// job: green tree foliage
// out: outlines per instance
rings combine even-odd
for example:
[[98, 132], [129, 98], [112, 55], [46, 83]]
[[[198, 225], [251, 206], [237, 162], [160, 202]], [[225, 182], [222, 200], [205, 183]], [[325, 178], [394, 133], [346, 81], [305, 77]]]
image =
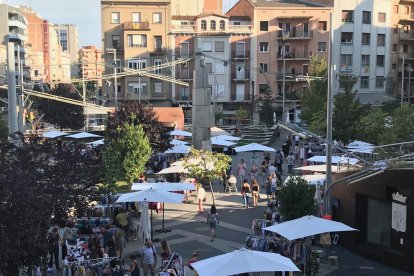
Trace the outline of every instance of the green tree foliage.
[[309, 130], [314, 133], [320, 136], [325, 137], [326, 133], [327, 124], [326, 123], [327, 116], [326, 115], [326, 108], [327, 110], [326, 103], [324, 107], [324, 108], [318, 112], [314, 114], [313, 114], [312, 118], [311, 123], [309, 126]]
[[339, 79], [339, 83], [341, 90], [342, 88], [344, 92], [353, 92], [354, 87], [357, 83], [358, 81], [358, 77], [354, 75], [350, 74], [340, 74]]
[[360, 136], [361, 140], [377, 145], [381, 143], [380, 138], [386, 131], [386, 121], [388, 113], [384, 112], [382, 108], [378, 107], [374, 107], [369, 110], [366, 115], [362, 117], [357, 125], [357, 132]]
[[24, 145], [20, 148], [15, 148], [6, 143], [0, 143], [0, 193], [2, 197], [0, 205], [0, 275], [18, 275], [17, 271], [19, 267], [39, 265], [46, 260], [47, 250], [47, 231], [50, 226], [68, 217], [68, 213], [73, 207], [81, 216], [85, 211], [90, 200], [95, 200], [96, 192], [95, 184], [99, 182], [101, 169], [99, 162], [81, 156], [76, 152], [61, 150], [45, 145]]
[[273, 100], [272, 97], [272, 92], [269, 86], [263, 96], [263, 98], [261, 102], [261, 106], [259, 114], [260, 114], [260, 120], [268, 126], [274, 125], [273, 124], [273, 117], [274, 109], [272, 105]]
[[[227, 155], [221, 153], [217, 153], [206, 150], [199, 150], [192, 148], [190, 152], [184, 159], [184, 166], [188, 171], [190, 176], [195, 178], [202, 183], [209, 183], [212, 193], [213, 191], [211, 181], [217, 179], [221, 179], [223, 171], [224, 173], [231, 164], [231, 158]], [[213, 196], [213, 203], [214, 201], [214, 194]]]
[[167, 134], [168, 128], [158, 121], [158, 117], [152, 106], [136, 101], [125, 101], [114, 114], [109, 114], [106, 125], [107, 137], [110, 138], [115, 138], [119, 135], [118, 128], [122, 128], [125, 123], [137, 125], [141, 125], [150, 142], [152, 149], [161, 152], [163, 152], [168, 149], [171, 137]]
[[7, 138], [8, 134], [8, 127], [5, 121], [4, 116], [5, 115], [0, 114], [0, 140]]
[[[144, 131], [141, 125], [136, 125], [133, 123], [126, 122], [122, 127], [117, 129], [117, 135], [114, 137], [108, 137], [107, 141], [108, 144], [103, 154], [103, 158], [105, 173], [106, 185], [110, 185], [120, 180], [125, 180], [130, 184], [135, 180], [139, 178], [140, 174], [145, 173], [145, 167], [151, 155], [151, 148], [149, 140]], [[131, 118], [131, 122], [135, 122], [135, 118]]]
[[310, 65], [309, 69], [310, 81], [310, 89], [304, 93], [304, 95], [301, 104], [302, 109], [301, 114], [301, 120], [305, 121], [306, 123], [311, 124], [314, 115], [322, 110], [326, 104], [328, 83], [327, 80], [327, 64], [326, 59], [315, 54], [310, 56]]
[[306, 180], [300, 177], [291, 177], [285, 184], [281, 189], [278, 197], [280, 201], [281, 205], [280, 210], [281, 215], [287, 220], [292, 220], [307, 215], [314, 215], [316, 211], [316, 206], [314, 198], [315, 190], [314, 186], [309, 185]]
[[397, 143], [401, 142], [410, 141], [414, 139], [414, 108], [407, 105], [404, 105], [396, 109], [395, 109], [388, 121], [385, 133], [381, 137], [381, 143], [385, 144], [386, 143]]
[[240, 124], [243, 123], [244, 120], [248, 119], [250, 115], [248, 110], [247, 110], [243, 108], [239, 108], [236, 112], [236, 120], [239, 121]]
[[[67, 128], [71, 129], [76, 130], [83, 128], [85, 122], [85, 118], [84, 111], [83, 107], [67, 103], [46, 99], [41, 98], [41, 99], [36, 100], [36, 108], [39, 112], [44, 114], [43, 119], [48, 122], [55, 125], [61, 129], [65, 129]], [[82, 101], [82, 97], [77, 91], [71, 84], [60, 83], [49, 92], [42, 87], [38, 86], [35, 86], [34, 89], [35, 90], [51, 94], [58, 96], [72, 99]]]

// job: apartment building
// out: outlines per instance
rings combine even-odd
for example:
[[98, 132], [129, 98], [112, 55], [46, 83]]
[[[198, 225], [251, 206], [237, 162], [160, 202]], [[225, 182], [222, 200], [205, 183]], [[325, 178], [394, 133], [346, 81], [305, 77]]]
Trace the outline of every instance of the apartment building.
[[177, 16], [197, 16], [201, 14], [222, 14], [222, 7], [223, 5], [222, 0], [171, 0], [171, 11], [172, 15]]
[[97, 48], [96, 46], [83, 46], [78, 53], [78, 58], [80, 65], [80, 73], [83, 78], [83, 76], [87, 79], [96, 81], [98, 86], [101, 87], [102, 85], [102, 77], [103, 67], [102, 54], [102, 50]]
[[[0, 4], [0, 37], [2, 38], [0, 42], [1, 45], [0, 50], [1, 55], [0, 56], [0, 82], [5, 82], [7, 58], [7, 41], [15, 43], [14, 49], [16, 60], [16, 77], [19, 71], [19, 67], [22, 68], [23, 74], [23, 79], [26, 83], [30, 79], [29, 70], [29, 66], [26, 61], [26, 50], [25, 45], [27, 41], [27, 20], [19, 9], [19, 8], [5, 4]], [[20, 57], [20, 66], [18, 66], [18, 61]]]
[[300, 100], [309, 87], [305, 77], [308, 73], [310, 55], [316, 54], [327, 58], [330, 23], [330, 14], [333, 8], [303, 1], [261, 0], [241, 0], [227, 12], [227, 16], [251, 18], [251, 23], [253, 27], [250, 43], [251, 51], [250, 78], [250, 88], [253, 96], [263, 99], [264, 94], [270, 89], [276, 102], [276, 108], [278, 116], [282, 116], [283, 90], [285, 91], [285, 115], [290, 112], [290, 121], [298, 121], [298, 112]]
[[[126, 67], [134, 69], [139, 69], [158, 65], [164, 63], [169, 59], [168, 50], [170, 46], [167, 36], [169, 31], [171, 19], [170, 0], [145, 1], [143, 0], [119, 0], [111, 1], [101, 0], [101, 8], [103, 48], [103, 57], [106, 64], [116, 64], [117, 67]], [[123, 76], [118, 78], [118, 100], [135, 99], [142, 98], [140, 99], [163, 105], [170, 105], [171, 94], [170, 89], [170, 83], [154, 78], [134, 75], [132, 76]], [[113, 100], [115, 96], [114, 83], [113, 78], [103, 85], [103, 89], [104, 93], [108, 98]], [[165, 68], [152, 71], [156, 74], [171, 74], [170, 68]], [[107, 66], [105, 69], [106, 74], [112, 74], [114, 69], [113, 66]], [[116, 54], [116, 61], [113, 60]], [[111, 48], [111, 52], [107, 51]]]
[[380, 104], [387, 100], [387, 91], [391, 89], [392, 84], [388, 78], [390, 74], [390, 60], [389, 56], [391, 44], [391, 34], [392, 0], [369, 0], [347, 1], [336, 0], [334, 6], [333, 26], [334, 30], [334, 40], [332, 50], [333, 62], [335, 66], [333, 84], [333, 94], [341, 92], [341, 86], [339, 80], [340, 74], [351, 74], [358, 77], [358, 82], [354, 88], [359, 101], [364, 104]]
[[70, 24], [54, 24], [54, 26], [57, 31], [59, 42], [62, 48], [62, 51], [70, 56], [70, 72], [72, 78], [76, 78], [79, 73], [78, 56], [79, 42], [78, 33], [76, 25]]
[[[403, 91], [403, 98], [412, 103], [414, 99], [414, 87], [412, 78], [414, 78], [414, 18], [414, 1], [404, 0], [393, 0], [392, 26], [391, 37], [392, 43], [389, 54], [391, 66], [390, 70], [392, 79], [392, 95], [400, 98]], [[403, 70], [404, 72], [404, 78], [403, 75]]]

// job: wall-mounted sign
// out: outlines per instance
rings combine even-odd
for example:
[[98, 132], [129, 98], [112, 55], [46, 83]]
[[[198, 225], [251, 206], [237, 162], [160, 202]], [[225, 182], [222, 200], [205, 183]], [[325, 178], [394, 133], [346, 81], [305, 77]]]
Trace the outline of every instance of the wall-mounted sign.
[[392, 196], [394, 202], [392, 202], [392, 217], [391, 224], [392, 222], [391, 228], [396, 230], [397, 231], [402, 232], [406, 232], [407, 216], [407, 206], [405, 205], [407, 198], [402, 195], [398, 193], [393, 193]]

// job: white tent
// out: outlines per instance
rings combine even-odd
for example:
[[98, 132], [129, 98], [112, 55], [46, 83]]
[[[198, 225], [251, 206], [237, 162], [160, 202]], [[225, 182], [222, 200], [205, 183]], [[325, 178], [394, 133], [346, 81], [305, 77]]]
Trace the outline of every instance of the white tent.
[[69, 134], [65, 132], [57, 131], [53, 130], [53, 131], [44, 132], [42, 135], [43, 138], [51, 138], [49, 139], [57, 138], [59, 137], [68, 135]]
[[171, 131], [170, 134], [172, 136], [178, 136], [191, 137], [192, 135], [192, 133], [186, 131], [180, 130], [173, 130], [175, 131]]
[[98, 140], [91, 142], [85, 144], [89, 144], [93, 146], [104, 145], [104, 139], [99, 139], [101, 140]]
[[[332, 156], [332, 164], [338, 164], [338, 163], [343, 165], [346, 164], [354, 165], [361, 161], [357, 160], [359, 159], [346, 157], [338, 156]], [[326, 160], [326, 156], [314, 156], [306, 160], [310, 162], [322, 163], [326, 163], [327, 159]]]
[[66, 136], [64, 137], [66, 138], [82, 139], [91, 138], [101, 138], [102, 136], [86, 132], [82, 132], [74, 134]]
[[249, 144], [244, 146], [236, 147], [233, 149], [237, 152], [275, 152], [275, 149], [270, 147], [265, 146], [260, 144], [254, 143]]
[[190, 146], [182, 145], [177, 145], [172, 148], [165, 151], [164, 153], [167, 154], [188, 154], [190, 152], [191, 148]]
[[219, 255], [192, 263], [191, 266], [197, 271], [199, 276], [209, 276], [211, 275], [218, 276], [237, 275], [242, 273], [257, 272], [295, 271], [300, 271], [290, 259], [280, 255], [280, 254], [257, 251], [250, 250], [245, 248], [242, 248], [229, 253]]
[[366, 142], [356, 140], [352, 142], [347, 145], [348, 148], [359, 148], [370, 147], [374, 147], [374, 145]]
[[[305, 166], [294, 168], [293, 169], [295, 170], [306, 171], [322, 173], [326, 173], [326, 168], [327, 168], [326, 164], [322, 165], [313, 165]], [[338, 171], [338, 166], [331, 166], [332, 173], [333, 172]]]
[[125, 202], [139, 202], [143, 201], [150, 202], [161, 202], [174, 203], [181, 204], [183, 200], [184, 196], [183, 194], [172, 193], [167, 191], [155, 189], [149, 188], [151, 189], [143, 190], [138, 192], [134, 192], [123, 194], [117, 199], [116, 203]]
[[[301, 175], [300, 177], [307, 181], [309, 185], [322, 185], [325, 183], [326, 179], [326, 175], [324, 174], [315, 174], [311, 175]], [[288, 176], [284, 182], [285, 184], [290, 178], [291, 180], [292, 176]]]
[[176, 145], [174, 146], [181, 145], [186, 145], [189, 143], [181, 140], [176, 139], [172, 139], [170, 142], [171, 145]]
[[215, 139], [214, 137], [212, 138], [211, 139], [212, 145], [225, 146], [227, 147], [236, 145], [236, 143], [221, 139]]
[[182, 191], [186, 190], [191, 191], [195, 190], [195, 184], [191, 183], [176, 183], [162, 182], [159, 182], [155, 183], [133, 183], [131, 189], [133, 191], [145, 190], [150, 189], [156, 189], [165, 191], [169, 192], [176, 191]]
[[216, 127], [212, 127], [210, 128], [211, 136], [226, 135], [230, 135], [230, 133], [220, 128]]
[[277, 233], [282, 236], [283, 236], [289, 240], [294, 240], [311, 236], [324, 233], [333, 232], [353, 231], [357, 231], [357, 230], [344, 224], [340, 222], [325, 219], [312, 216], [305, 216], [300, 218], [263, 228], [264, 230]]
[[158, 172], [157, 174], [162, 174], [179, 173], [183, 173], [187, 174], [188, 172], [189, 171], [182, 166], [184, 165], [171, 165], [173, 166], [164, 169]]
[[229, 141], [238, 141], [242, 139], [239, 137], [237, 137], [229, 135], [220, 135], [212, 137], [212, 139], [219, 139]]

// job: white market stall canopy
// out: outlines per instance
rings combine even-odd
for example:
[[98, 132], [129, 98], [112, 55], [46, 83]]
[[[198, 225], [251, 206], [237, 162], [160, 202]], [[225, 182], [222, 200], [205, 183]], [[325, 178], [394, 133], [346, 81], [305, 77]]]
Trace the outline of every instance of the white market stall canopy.
[[270, 147], [265, 146], [257, 143], [252, 143], [244, 146], [236, 147], [233, 149], [237, 152], [275, 152], [275, 149]]
[[220, 135], [212, 137], [212, 139], [219, 139], [229, 141], [238, 141], [242, 139], [239, 137], [237, 137], [229, 135]]
[[91, 138], [101, 138], [102, 136], [86, 132], [82, 132], [74, 134], [66, 136], [64, 137], [66, 138], [82, 139]]
[[[326, 164], [324, 165], [312, 165], [293, 168], [294, 170], [305, 171], [321, 173], [326, 173], [326, 168], [327, 168]], [[331, 171], [334, 172], [341, 171], [345, 171], [346, 169], [346, 167], [341, 167], [334, 165], [336, 166], [331, 166]]]
[[[339, 156], [332, 156], [332, 164], [347, 164], [354, 165], [361, 161], [357, 160], [359, 159], [346, 157]], [[310, 162], [322, 163], [326, 163], [327, 159], [326, 160], [326, 156], [314, 156], [306, 160]]]
[[54, 131], [54, 130], [52, 131], [44, 132], [42, 135], [43, 138], [51, 138], [49, 139], [57, 138], [59, 137], [68, 135], [68, 133], [59, 131]]
[[167, 154], [188, 154], [190, 152], [191, 148], [190, 146], [184, 145], [177, 145], [172, 148], [165, 151], [164, 153]]
[[184, 198], [184, 194], [172, 193], [167, 191], [155, 189], [151, 189], [143, 190], [138, 192], [134, 192], [123, 194], [117, 199], [116, 203], [125, 202], [140, 202], [144, 201], [149, 202], [153, 202], [174, 203], [181, 204]]
[[184, 165], [173, 165], [172, 167], [166, 168], [162, 170], [155, 174], [163, 174], [178, 173], [182, 173], [187, 174], [188, 172], [189, 171], [182, 166]]
[[136, 191], [146, 190], [151, 189], [155, 189], [169, 192], [182, 191], [191, 191], [195, 190], [195, 184], [191, 183], [176, 183], [162, 182], [159, 182], [155, 183], [133, 183], [131, 189], [131, 190]]
[[187, 145], [188, 143], [188, 142], [176, 139], [172, 139], [170, 142], [171, 145], [176, 145], [174, 146], [183, 145]]
[[212, 145], [223, 146], [227, 147], [236, 145], [236, 143], [222, 139], [218, 139], [213, 137], [214, 138], [211, 138]]
[[101, 140], [97, 140], [92, 142], [87, 143], [85, 143], [93, 146], [104, 145], [104, 139], [99, 139]]
[[324, 233], [333, 232], [354, 231], [358, 230], [344, 224], [340, 222], [325, 219], [312, 216], [305, 216], [300, 218], [263, 228], [264, 230], [276, 233], [283, 236], [289, 240], [294, 240], [311, 236]]
[[192, 137], [192, 133], [186, 131], [180, 130], [173, 130], [175, 131], [171, 131], [170, 134], [172, 136], [177, 136]]
[[229, 136], [231, 134], [226, 131], [220, 128], [216, 127], [211, 127], [210, 130], [212, 138], [214, 136], [225, 135]]
[[[311, 175], [301, 175], [300, 177], [307, 181], [309, 185], [322, 185], [325, 183], [326, 179], [326, 175], [324, 174], [315, 174]], [[291, 180], [292, 176], [288, 176], [285, 181], [284, 183], [286, 183], [290, 178]]]

